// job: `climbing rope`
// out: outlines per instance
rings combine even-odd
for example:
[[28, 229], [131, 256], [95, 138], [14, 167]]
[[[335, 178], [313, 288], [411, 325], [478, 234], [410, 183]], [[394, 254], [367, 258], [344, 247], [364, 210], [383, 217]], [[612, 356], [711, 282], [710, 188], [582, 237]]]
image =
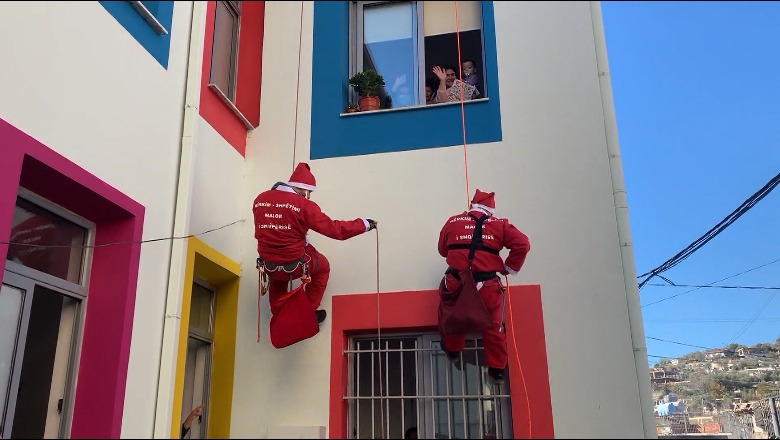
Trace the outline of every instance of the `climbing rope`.
[[[456, 34], [459, 78], [461, 82], [459, 89], [460, 93], [461, 117], [463, 141], [464, 161], [466, 191], [467, 203], [467, 211], [470, 207], [470, 197], [468, 165], [465, 109], [464, 88], [462, 66], [462, 55], [460, 39], [459, 16], [458, 1], [454, 0]], [[521, 365], [514, 329], [514, 321], [510, 319], [510, 323], [515, 356], [520, 374], [523, 384], [523, 389], [528, 411], [529, 435], [529, 439], [533, 436], [530, 406], [530, 400], [527, 387]], [[509, 315], [512, 316], [512, 309], [508, 276], [505, 275], [506, 290], [505, 294], [507, 299], [508, 311]]]
[[298, 45], [298, 62], [297, 67], [296, 90], [294, 133], [293, 148], [292, 165], [292, 169], [294, 172], [296, 165], [297, 134], [298, 130], [298, 113], [299, 101], [300, 81], [301, 61], [302, 45], [303, 23], [303, 9], [304, 1], [301, 2], [300, 15], [299, 40]]
[[[376, 320], [377, 332], [378, 354], [379, 382], [380, 408], [381, 417], [380, 415], [381, 431], [381, 438], [386, 438], [385, 433], [385, 422], [384, 418], [385, 414], [384, 409], [384, 399], [385, 399], [382, 382], [383, 382], [382, 365], [381, 329], [380, 320], [380, 284], [379, 280], [380, 275], [379, 270], [379, 242], [378, 227], [375, 228], [376, 244]], [[387, 357], [388, 353], [385, 353], [385, 357]]]
[[461, 45], [460, 40], [459, 23], [458, 2], [454, 1], [455, 10], [456, 30], [457, 51], [458, 57], [458, 68], [460, 83], [459, 91], [460, 91], [461, 116], [462, 128], [464, 163], [465, 174], [466, 210], [468, 211], [470, 207], [470, 197], [469, 180], [468, 167], [467, 144], [464, 98], [464, 88], [462, 71]]
[[[520, 375], [523, 385], [524, 393], [528, 415], [529, 433], [528, 439], [532, 437], [532, 432], [531, 409], [530, 400], [524, 375], [519, 357], [519, 353], [517, 346], [516, 334], [514, 328], [514, 318], [510, 319], [510, 330], [511, 332], [513, 345], [515, 349], [514, 352]], [[505, 275], [506, 295], [510, 316], [512, 307], [511, 303], [510, 288], [507, 275]]]

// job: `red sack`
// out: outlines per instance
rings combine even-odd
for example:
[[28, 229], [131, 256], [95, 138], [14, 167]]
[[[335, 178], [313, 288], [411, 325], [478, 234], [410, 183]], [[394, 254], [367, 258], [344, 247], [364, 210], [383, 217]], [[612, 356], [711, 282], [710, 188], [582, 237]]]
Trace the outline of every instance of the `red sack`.
[[296, 288], [279, 298], [280, 305], [277, 313], [272, 315], [270, 322], [270, 338], [272, 345], [276, 348], [282, 348], [309, 338], [315, 335], [319, 332], [319, 326], [316, 320], [315, 311], [305, 294], [303, 290], [304, 283]]
[[453, 293], [446, 289], [443, 277], [439, 287], [440, 300], [438, 314], [440, 331], [442, 335], [463, 334], [474, 332], [479, 332], [493, 325], [493, 319], [487, 308], [480, 297], [471, 271], [467, 269], [459, 272], [460, 284]]

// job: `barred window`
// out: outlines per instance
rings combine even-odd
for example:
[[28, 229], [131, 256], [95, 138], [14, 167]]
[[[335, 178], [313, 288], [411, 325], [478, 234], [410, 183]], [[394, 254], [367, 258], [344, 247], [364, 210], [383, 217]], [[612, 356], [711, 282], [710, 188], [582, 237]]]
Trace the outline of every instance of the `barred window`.
[[416, 427], [418, 438], [512, 438], [512, 433], [508, 378], [503, 385], [496, 385], [489, 381], [484, 363], [484, 352], [481, 339], [467, 339], [465, 349], [461, 352], [459, 366], [449, 361], [440, 348], [439, 334], [421, 334], [352, 336], [347, 352], [350, 374], [348, 391], [349, 411], [348, 430], [350, 438], [405, 438], [406, 432]]

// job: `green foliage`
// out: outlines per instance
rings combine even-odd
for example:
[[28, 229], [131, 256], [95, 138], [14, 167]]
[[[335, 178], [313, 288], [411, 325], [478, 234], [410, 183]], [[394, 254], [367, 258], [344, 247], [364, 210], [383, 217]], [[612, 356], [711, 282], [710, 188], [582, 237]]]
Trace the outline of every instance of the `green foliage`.
[[699, 351], [696, 351], [687, 355], [688, 359], [692, 361], [702, 361], [706, 358], [705, 357], [703, 353]]
[[354, 89], [357, 94], [362, 97], [365, 96], [377, 96], [385, 83], [382, 75], [380, 75], [375, 71], [370, 69], [365, 71], [359, 72], [354, 75], [349, 79], [349, 83]]

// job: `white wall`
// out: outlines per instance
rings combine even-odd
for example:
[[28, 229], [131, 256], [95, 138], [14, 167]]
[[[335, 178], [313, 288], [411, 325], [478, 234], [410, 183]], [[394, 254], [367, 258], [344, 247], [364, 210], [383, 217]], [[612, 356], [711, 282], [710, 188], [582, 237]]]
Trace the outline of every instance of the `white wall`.
[[[227, 257], [235, 261], [241, 261], [241, 247], [253, 248], [253, 237], [246, 238], [243, 234], [242, 224], [252, 223], [251, 200], [248, 204], [242, 195], [245, 184], [245, 174], [244, 157], [239, 153], [204, 120], [198, 116], [197, 121], [197, 134], [193, 152], [194, 156], [190, 229], [192, 234], [201, 234], [198, 238]], [[245, 221], [211, 232], [203, 233], [232, 223], [239, 220]]]
[[[171, 236], [183, 106], [183, 99], [191, 4], [186, 2], [177, 3], [174, 9], [168, 70], [164, 69], [98, 2], [4, 2], [0, 7], [0, 116], [4, 119], [146, 207], [143, 240]], [[164, 305], [167, 284], [170, 241], [160, 241], [142, 246], [122, 432], [122, 437], [149, 438], [152, 430]]]
[[[589, 2], [495, 2], [503, 142], [468, 146], [470, 194], [477, 188], [496, 192], [497, 215], [508, 217], [531, 238], [532, 249], [523, 271], [511, 280], [512, 284], [541, 284], [552, 402], [556, 437], [644, 437], [636, 372], [634, 363], [597, 68]], [[381, 291], [434, 289], [445, 266], [435, 249], [438, 232], [447, 217], [466, 208], [463, 146], [310, 161], [319, 186], [312, 198], [333, 218], [371, 217], [379, 221]], [[319, 335], [305, 343], [281, 351], [271, 348], [267, 338], [268, 310], [264, 300], [261, 344], [255, 344], [254, 333], [256, 280], [245, 276], [241, 290], [232, 436], [265, 436], [268, 427], [290, 425], [327, 425], [329, 384], [329, 320]], [[247, 202], [279, 180], [286, 181], [292, 169], [295, 108], [299, 2], [267, 2], [264, 53], [264, 68], [260, 127], [254, 131], [247, 146]], [[312, 241], [329, 259], [333, 268], [323, 307], [330, 309], [330, 295], [376, 291], [376, 243], [371, 233], [341, 243], [312, 233]], [[308, 159], [311, 84], [312, 4], [306, 1], [305, 8], [296, 162]], [[255, 250], [247, 246], [243, 264], [254, 263]]]

